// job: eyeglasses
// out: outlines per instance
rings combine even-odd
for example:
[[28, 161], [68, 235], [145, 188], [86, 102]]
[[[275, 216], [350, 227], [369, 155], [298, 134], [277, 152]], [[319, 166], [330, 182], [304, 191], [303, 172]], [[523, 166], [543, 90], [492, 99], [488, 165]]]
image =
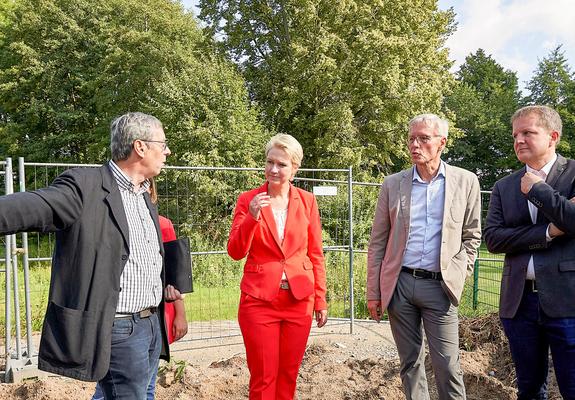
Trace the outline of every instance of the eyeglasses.
[[165, 151], [168, 146], [167, 141], [150, 140], [142, 139], [138, 139], [144, 142], [150, 143], [157, 143], [162, 145], [162, 151]]
[[426, 135], [422, 135], [420, 136], [412, 136], [407, 139], [407, 143], [410, 145], [414, 144], [416, 141], [420, 144], [426, 144], [430, 142], [433, 138], [437, 137], [441, 137], [441, 135], [436, 135], [430, 136]]

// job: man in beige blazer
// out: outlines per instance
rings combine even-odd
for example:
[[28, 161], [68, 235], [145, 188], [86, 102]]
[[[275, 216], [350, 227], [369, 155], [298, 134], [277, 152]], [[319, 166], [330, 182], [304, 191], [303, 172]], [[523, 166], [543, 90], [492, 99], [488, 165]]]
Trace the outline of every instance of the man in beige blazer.
[[448, 122], [433, 114], [423, 114], [412, 119], [409, 124], [408, 148], [414, 167], [385, 178], [381, 188], [372, 229], [368, 253], [367, 293], [369, 313], [374, 320], [380, 321], [384, 310], [388, 311], [390, 324], [401, 362], [400, 374], [407, 399], [429, 399], [424, 363], [425, 355], [422, 333], [422, 322], [426, 335], [440, 399], [465, 399], [465, 390], [459, 362], [458, 318], [457, 309], [466, 277], [471, 274], [481, 237], [480, 221], [481, 217], [479, 180], [473, 173], [444, 163], [440, 158], [447, 141]]

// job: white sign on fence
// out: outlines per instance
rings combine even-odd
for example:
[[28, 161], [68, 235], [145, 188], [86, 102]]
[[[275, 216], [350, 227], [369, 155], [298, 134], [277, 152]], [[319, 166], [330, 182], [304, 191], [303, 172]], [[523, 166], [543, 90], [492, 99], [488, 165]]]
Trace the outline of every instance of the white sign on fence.
[[335, 186], [315, 186], [314, 185], [313, 190], [314, 195], [319, 196], [336, 196], [337, 194], [337, 187]]

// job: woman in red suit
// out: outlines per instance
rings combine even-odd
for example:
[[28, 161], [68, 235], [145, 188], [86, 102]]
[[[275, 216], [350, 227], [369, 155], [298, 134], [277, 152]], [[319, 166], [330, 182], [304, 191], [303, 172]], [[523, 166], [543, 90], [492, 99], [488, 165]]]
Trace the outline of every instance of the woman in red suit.
[[303, 151], [297, 140], [290, 135], [280, 134], [271, 138], [266, 147], [265, 183], [261, 187], [241, 194], [238, 199], [228, 242], [228, 254], [237, 261], [247, 256], [240, 288], [241, 294], [238, 317], [246, 349], [247, 361], [250, 372], [250, 400], [274, 400], [293, 399], [296, 387], [296, 380], [307, 342], [314, 312], [318, 327], [322, 327], [327, 321], [326, 284], [324, 260], [322, 246], [322, 232], [317, 202], [313, 194], [295, 187], [291, 183], [302, 161]]

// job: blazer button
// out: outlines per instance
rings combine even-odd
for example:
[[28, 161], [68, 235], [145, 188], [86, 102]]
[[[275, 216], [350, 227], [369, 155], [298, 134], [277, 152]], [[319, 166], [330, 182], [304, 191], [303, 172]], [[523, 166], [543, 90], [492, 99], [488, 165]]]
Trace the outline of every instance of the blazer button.
[[121, 259], [124, 261], [127, 260], [128, 256], [126, 255], [122, 255]]

